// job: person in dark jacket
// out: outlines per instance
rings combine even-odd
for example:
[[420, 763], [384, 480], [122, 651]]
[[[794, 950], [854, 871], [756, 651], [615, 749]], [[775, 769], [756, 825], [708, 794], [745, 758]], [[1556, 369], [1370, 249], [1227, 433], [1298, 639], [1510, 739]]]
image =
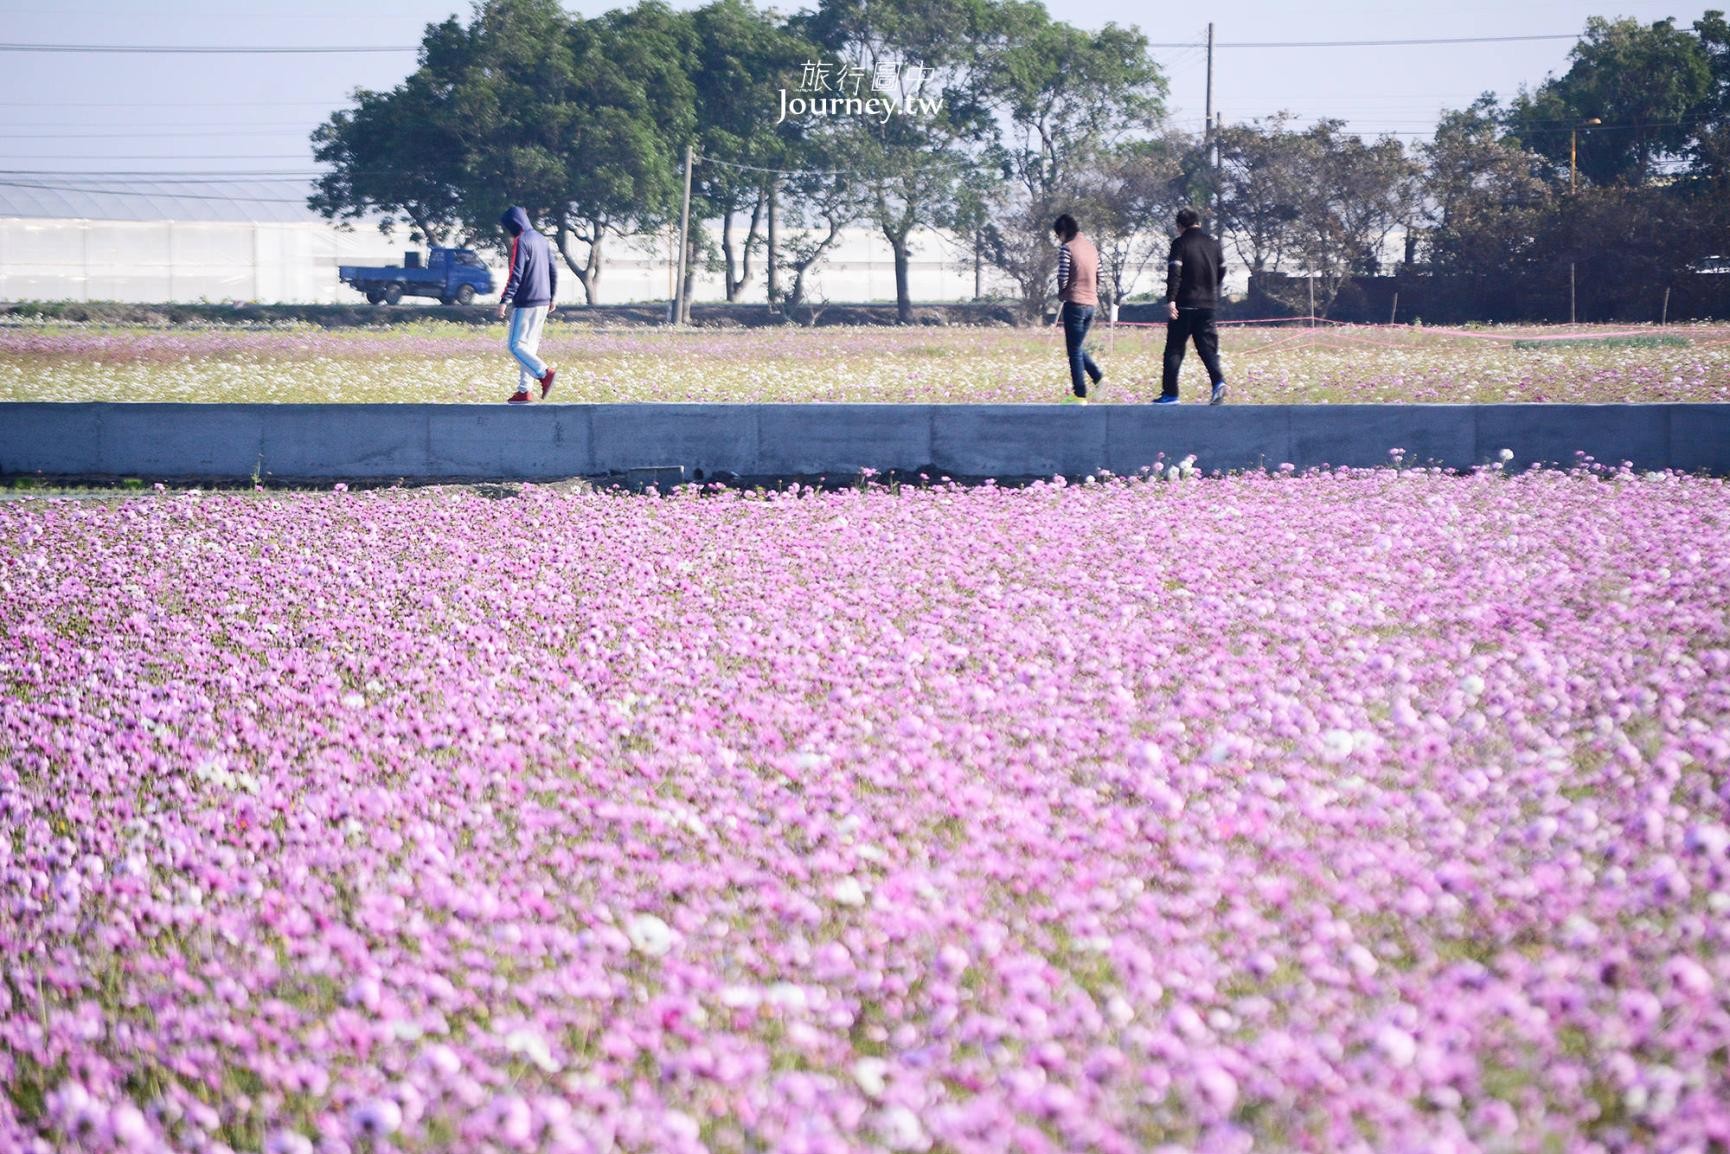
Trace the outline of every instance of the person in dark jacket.
[[1192, 340], [1212, 383], [1210, 405], [1223, 404], [1226, 393], [1226, 381], [1218, 358], [1218, 335], [1214, 316], [1225, 274], [1223, 252], [1220, 242], [1201, 229], [1199, 213], [1186, 206], [1175, 215], [1180, 234], [1170, 247], [1167, 282], [1168, 328], [1164, 354], [1162, 392], [1154, 403], [1167, 404], [1178, 402], [1178, 380], [1188, 341]]
[[557, 286], [557, 269], [548, 240], [531, 227], [526, 210], [514, 205], [502, 215], [500, 223], [512, 237], [509, 272], [498, 309], [500, 319], [510, 316], [507, 347], [520, 366], [518, 389], [507, 401], [513, 404], [529, 403], [531, 379], [539, 382], [541, 399], [546, 399], [553, 386], [556, 370], [538, 357], [538, 349], [545, 320], [554, 305]]
[[1057, 273], [1058, 296], [1061, 302], [1059, 320], [1063, 326], [1073, 396], [1084, 403], [1087, 398], [1089, 379], [1097, 387], [1105, 374], [1083, 346], [1098, 307], [1099, 255], [1094, 243], [1081, 230], [1071, 214], [1065, 213], [1056, 218], [1052, 230], [1060, 242]]

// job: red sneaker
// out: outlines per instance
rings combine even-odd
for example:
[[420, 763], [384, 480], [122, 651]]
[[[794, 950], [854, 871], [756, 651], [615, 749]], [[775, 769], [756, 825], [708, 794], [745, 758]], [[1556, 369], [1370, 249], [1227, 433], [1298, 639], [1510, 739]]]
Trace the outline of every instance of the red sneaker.
[[545, 400], [552, 390], [556, 373], [556, 369], [549, 365], [544, 375], [540, 378], [541, 390], [541, 399]]
[[507, 403], [512, 404], [525, 404], [530, 403], [531, 399], [530, 394], [526, 391], [518, 391], [508, 398]]

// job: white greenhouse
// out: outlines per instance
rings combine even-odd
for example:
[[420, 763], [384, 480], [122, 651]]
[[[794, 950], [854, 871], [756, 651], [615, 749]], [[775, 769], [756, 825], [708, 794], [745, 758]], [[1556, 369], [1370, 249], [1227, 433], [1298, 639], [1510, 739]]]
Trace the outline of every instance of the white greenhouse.
[[[307, 184], [279, 180], [170, 177], [74, 177], [58, 174], [51, 176], [8, 175], [0, 179], [0, 301], [111, 301], [141, 303], [359, 303], [362, 295], [338, 282], [339, 264], [399, 264], [410, 245], [402, 229], [389, 238], [364, 221], [344, 231], [306, 208]], [[814, 301], [856, 302], [894, 300], [893, 254], [879, 232], [865, 227], [844, 232], [824, 263], [808, 276], [807, 296]], [[609, 241], [600, 289], [603, 304], [666, 300], [672, 283], [669, 238]], [[912, 296], [919, 301], [967, 300], [974, 296], [974, 271], [966, 252], [951, 239], [931, 231], [917, 238], [910, 270]], [[766, 295], [761, 251], [741, 300], [761, 302]], [[706, 272], [698, 277], [698, 300], [719, 300], [724, 295], [720, 275]], [[581, 303], [582, 288], [568, 272], [560, 281], [561, 302]], [[988, 270], [984, 279], [987, 290], [1005, 288]]]

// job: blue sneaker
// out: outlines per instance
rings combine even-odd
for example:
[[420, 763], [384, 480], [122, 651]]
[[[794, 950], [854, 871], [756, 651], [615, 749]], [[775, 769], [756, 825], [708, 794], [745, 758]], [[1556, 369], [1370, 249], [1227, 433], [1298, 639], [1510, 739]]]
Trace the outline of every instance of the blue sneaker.
[[1178, 403], [1179, 397], [1174, 394], [1162, 394], [1151, 403], [1156, 404], [1174, 404]]
[[1211, 405], [1219, 405], [1224, 403], [1227, 391], [1227, 387], [1226, 382], [1222, 380], [1213, 385], [1211, 396], [1209, 403]]

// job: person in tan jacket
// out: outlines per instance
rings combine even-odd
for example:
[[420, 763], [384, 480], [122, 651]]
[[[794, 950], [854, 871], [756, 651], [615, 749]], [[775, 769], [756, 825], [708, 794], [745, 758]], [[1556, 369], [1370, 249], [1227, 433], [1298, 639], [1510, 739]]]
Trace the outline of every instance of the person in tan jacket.
[[1070, 371], [1073, 395], [1080, 400], [1087, 400], [1089, 379], [1097, 387], [1105, 373], [1085, 349], [1084, 344], [1098, 306], [1099, 254], [1093, 242], [1081, 232], [1074, 217], [1065, 212], [1054, 221], [1053, 230], [1060, 243], [1057, 276], [1058, 295], [1061, 302], [1059, 317], [1064, 329], [1066, 353]]

